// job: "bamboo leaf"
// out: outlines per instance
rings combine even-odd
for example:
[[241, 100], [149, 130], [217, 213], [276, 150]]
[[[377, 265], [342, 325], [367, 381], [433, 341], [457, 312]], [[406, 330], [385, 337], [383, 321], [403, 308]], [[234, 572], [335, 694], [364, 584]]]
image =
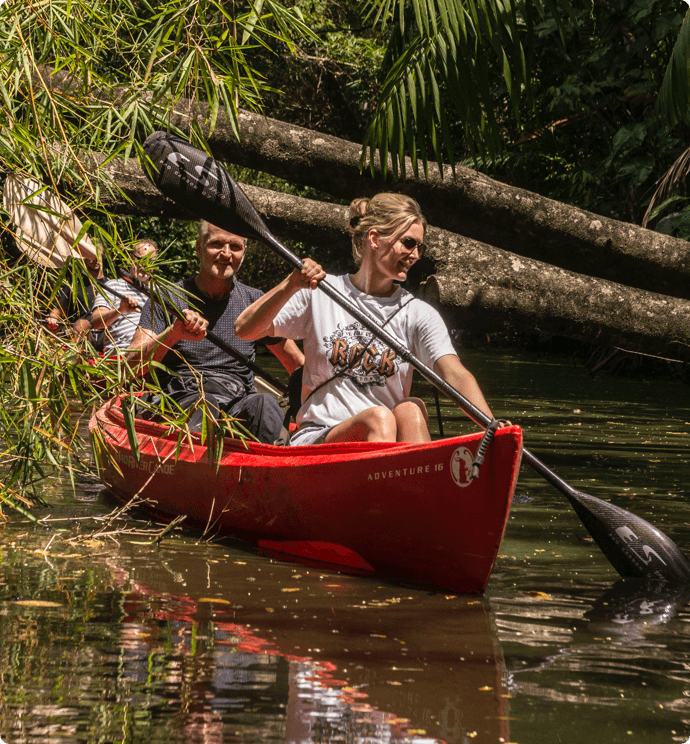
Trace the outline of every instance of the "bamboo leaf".
[[141, 461], [141, 453], [138, 442], [135, 426], [135, 420], [133, 412], [134, 399], [131, 395], [129, 401], [123, 397], [121, 400], [121, 409], [123, 416], [127, 433], [129, 445], [138, 465]]

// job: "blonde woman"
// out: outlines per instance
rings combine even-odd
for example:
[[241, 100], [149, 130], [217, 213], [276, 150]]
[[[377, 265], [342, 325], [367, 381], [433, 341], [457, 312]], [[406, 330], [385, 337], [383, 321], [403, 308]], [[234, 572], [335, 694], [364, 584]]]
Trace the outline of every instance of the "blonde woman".
[[[301, 445], [351, 441], [387, 441], [430, 442], [427, 411], [421, 399], [409, 397], [414, 369], [322, 292], [313, 291], [326, 274], [313, 260], [305, 259], [303, 266], [242, 312], [235, 323], [236, 336], [249, 340], [276, 335], [304, 341], [305, 360], [300, 413], [297, 417], [298, 430], [290, 444]], [[438, 311], [400, 287], [412, 265], [425, 253], [424, 238], [427, 225], [417, 202], [403, 194], [381, 193], [371, 199], [357, 199], [351, 203], [349, 227], [352, 237], [353, 256], [359, 269], [353, 275], [328, 276], [328, 282], [370, 316], [488, 416], [493, 416], [473, 375], [460, 362]]]

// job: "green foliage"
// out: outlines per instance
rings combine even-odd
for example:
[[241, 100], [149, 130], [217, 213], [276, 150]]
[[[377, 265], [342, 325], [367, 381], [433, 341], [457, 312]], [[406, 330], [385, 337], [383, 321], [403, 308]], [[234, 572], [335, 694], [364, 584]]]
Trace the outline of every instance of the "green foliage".
[[688, 65], [688, 51], [690, 47], [690, 10], [688, 10], [675, 43], [670, 61], [666, 70], [656, 104], [656, 112], [662, 122], [668, 126], [672, 127], [682, 122], [686, 123], [690, 122], [690, 65]]
[[296, 52], [289, 64], [276, 63], [276, 57], [259, 50], [257, 65], [267, 79], [271, 80], [277, 92], [267, 92], [264, 97], [265, 109], [275, 118], [359, 142], [362, 138], [369, 121], [379, 83], [379, 71], [385, 53], [386, 39], [385, 32], [362, 23], [361, 12], [362, 0], [303, 0], [299, 5], [301, 13], [314, 32], [314, 37], [304, 38], [296, 43]]
[[657, 207], [650, 213], [649, 218], [652, 221], [656, 221], [655, 229], [659, 232], [690, 241], [690, 199], [685, 196], [675, 196], [666, 200]]
[[530, 75], [527, 66], [531, 37], [521, 32], [536, 10], [532, 3], [505, 3], [487, 0], [366, 0], [363, 11], [367, 18], [391, 27], [390, 39], [383, 67], [384, 80], [376, 111], [365, 138], [371, 167], [375, 165], [375, 150], [379, 150], [383, 171], [387, 170], [387, 154], [392, 157], [391, 166], [395, 176], [405, 173], [405, 154], [411, 157], [415, 176], [419, 176], [416, 157], [455, 163], [455, 149], [452, 130], [452, 123], [461, 126], [466, 144], [474, 154], [486, 148], [490, 155], [500, 149], [500, 131], [492, 95], [492, 74], [501, 76], [506, 96], [518, 121], [524, 96], [529, 100]]
[[533, 191], [612, 217], [639, 221], [656, 181], [683, 148], [683, 130], [661, 130], [654, 109], [664, 73], [674, 53], [665, 84], [666, 100], [687, 109], [687, 51], [690, 41], [686, 25], [680, 30], [685, 6], [668, 0], [615, 0], [611, 3], [522, 0], [502, 5], [486, 0], [372, 0], [361, 5], [366, 22], [386, 29], [389, 39], [375, 108], [365, 139], [370, 164], [376, 151], [384, 164], [388, 153], [394, 177], [405, 172], [405, 156], [411, 157], [415, 175], [419, 175], [416, 162], [438, 159], [466, 164]]
[[[191, 272], [196, 226], [180, 223], [166, 224], [154, 219], [136, 221], [116, 218], [99, 210], [102, 190], [116, 188], [103, 169], [94, 167], [93, 156], [104, 166], [112, 159], [139, 156], [142, 141], [151, 131], [167, 128], [170, 111], [181, 96], [204, 106], [204, 115], [193, 121], [192, 139], [203, 148], [221, 110], [235, 130], [238, 106], [261, 111], [262, 96], [276, 92], [256, 65], [274, 55], [283, 65], [301, 39], [316, 41], [297, 6], [276, 0], [168, 0], [162, 4], [141, 0], [55, 0], [39, 3], [8, 0], [0, 8], [0, 173], [31, 174], [78, 211], [94, 220], [85, 224], [104, 256], [106, 268], [129, 265], [128, 247], [141, 237], [155, 238], [164, 250], [154, 269], [159, 285]], [[33, 485], [58, 466], [71, 473], [89, 467], [83, 460], [83, 418], [92, 406], [121, 391], [130, 389], [133, 375], [123, 357], [112, 363], [92, 362], [93, 350], [66, 334], [56, 340], [39, 321], [55, 300], [55, 289], [70, 281], [74, 287], [90, 280], [81, 264], [72, 267], [71, 277], [28, 264], [15, 247], [8, 215], [1, 213], [3, 255], [0, 259], [0, 333], [4, 339], [0, 359], [0, 448], [3, 466], [0, 476], [0, 499], [16, 506], [39, 499]], [[179, 412], [171, 411], [172, 424], [183, 425]]]
[[[533, 50], [534, 102], [532, 113], [525, 112], [519, 127], [505, 104], [500, 117], [504, 127], [506, 150], [487, 170], [493, 175], [543, 195], [622, 220], [640, 221], [654, 188], [655, 182], [683, 149], [682, 132], [659, 129], [654, 110], [660, 82], [683, 17], [677, 4], [667, 0], [646, 0], [629, 4], [619, 0], [611, 4], [572, 4], [571, 19], [561, 23], [560, 34], [554, 20], [547, 17], [534, 27], [535, 41]], [[495, 101], [500, 101], [502, 93], [500, 86], [495, 89]]]

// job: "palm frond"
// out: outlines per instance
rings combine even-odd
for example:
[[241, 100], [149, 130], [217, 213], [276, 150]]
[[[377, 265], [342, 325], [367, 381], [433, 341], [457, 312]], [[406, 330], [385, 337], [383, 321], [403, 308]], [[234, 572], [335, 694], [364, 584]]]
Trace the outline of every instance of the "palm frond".
[[677, 39], [674, 45], [673, 51], [661, 85], [655, 108], [655, 112], [660, 121], [668, 127], [673, 127], [681, 122], [690, 123], [690, 8], [686, 14]]
[[[531, 103], [530, 50], [525, 19], [544, 12], [544, 5], [538, 0], [390, 0], [383, 3], [376, 0], [366, 0], [363, 6], [364, 17], [375, 24], [392, 24], [391, 36], [383, 66], [384, 77], [375, 113], [365, 136], [362, 165], [367, 161], [374, 168], [376, 150], [385, 173], [390, 166], [394, 175], [405, 170], [403, 153], [419, 155], [425, 160], [428, 147], [437, 159], [454, 163], [454, 141], [459, 127], [471, 152], [495, 154], [501, 149], [501, 135], [494, 110], [495, 72], [499, 71], [515, 118], [519, 122], [521, 109]], [[422, 96], [421, 105], [413, 96]], [[394, 125], [390, 118], [398, 116]]]
[[690, 149], [688, 147], [674, 163], [659, 181], [657, 188], [649, 204], [642, 221], [642, 226], [647, 227], [648, 222], [655, 217], [654, 213], [657, 208], [668, 200], [684, 186], [687, 178], [690, 173]]

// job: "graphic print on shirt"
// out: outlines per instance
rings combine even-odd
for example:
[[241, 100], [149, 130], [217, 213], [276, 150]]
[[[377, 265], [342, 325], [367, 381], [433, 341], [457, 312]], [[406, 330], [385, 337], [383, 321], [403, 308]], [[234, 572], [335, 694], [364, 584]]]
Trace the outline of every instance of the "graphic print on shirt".
[[363, 387], [372, 386], [385, 386], [386, 380], [397, 373], [402, 361], [398, 355], [381, 341], [376, 338], [358, 322], [354, 322], [343, 329], [339, 323], [332, 335], [324, 337], [324, 344], [328, 360], [336, 372], [348, 376], [357, 384]]

